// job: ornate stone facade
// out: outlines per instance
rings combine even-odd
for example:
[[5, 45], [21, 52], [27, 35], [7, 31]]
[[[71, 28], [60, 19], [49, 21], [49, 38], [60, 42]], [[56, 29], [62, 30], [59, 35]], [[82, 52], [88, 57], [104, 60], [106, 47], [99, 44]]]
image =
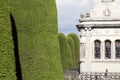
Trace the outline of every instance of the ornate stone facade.
[[86, 15], [82, 14], [79, 16], [81, 16], [80, 20], [80, 24], [77, 25], [78, 31], [79, 29], [80, 37], [80, 60], [81, 64], [80, 65], [80, 69], [81, 73], [89, 72], [92, 73], [98, 72], [96, 73], [102, 73], [106, 71], [114, 73], [120, 72], [120, 7], [117, 2], [116, 0], [101, 0], [97, 6], [85, 14]]

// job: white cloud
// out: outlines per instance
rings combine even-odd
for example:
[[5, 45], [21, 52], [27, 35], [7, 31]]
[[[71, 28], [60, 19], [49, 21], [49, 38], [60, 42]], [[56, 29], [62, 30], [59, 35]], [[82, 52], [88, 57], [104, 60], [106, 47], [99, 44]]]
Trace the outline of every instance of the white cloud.
[[59, 23], [58, 21], [59, 29], [60, 33], [61, 31], [64, 32], [69, 33], [70, 32], [74, 32], [78, 33], [77, 29], [75, 25], [79, 23], [78, 21], [80, 12], [84, 9], [85, 11], [86, 7], [87, 6], [91, 5], [90, 2], [91, 4], [91, 0], [56, 0], [58, 12], [58, 17], [59, 21], [58, 19]]
[[90, 0], [81, 0], [79, 1], [80, 5], [79, 3], [80, 7], [84, 7], [90, 4]]
[[63, 6], [61, 7], [66, 6], [75, 6], [84, 7], [88, 5], [89, 5], [91, 0], [56, 0], [57, 6], [59, 7]]
[[59, 6], [61, 6], [72, 5], [76, 3], [76, 1], [79, 1], [77, 0], [57, 0], [58, 7]]
[[101, 0], [92, 0], [94, 5], [98, 4]]

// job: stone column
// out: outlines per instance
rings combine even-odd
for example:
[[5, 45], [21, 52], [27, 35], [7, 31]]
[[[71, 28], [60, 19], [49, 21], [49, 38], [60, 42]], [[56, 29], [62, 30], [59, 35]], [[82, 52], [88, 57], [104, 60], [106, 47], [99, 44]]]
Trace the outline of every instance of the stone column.
[[101, 50], [101, 54], [102, 56], [101, 55], [103, 61], [105, 58], [105, 43], [103, 41], [101, 45], [102, 46]]
[[111, 52], [112, 58], [114, 61], [115, 57], [115, 42], [112, 42], [111, 49], [112, 47]]
[[85, 52], [86, 54], [85, 61], [86, 65], [85, 63], [86, 67], [86, 70], [85, 71], [91, 72], [92, 70], [91, 64], [92, 62], [92, 47], [91, 36], [90, 31], [91, 33], [91, 26], [93, 25], [85, 25], [86, 29], [85, 27], [86, 31], [86, 33], [85, 38], [86, 36], [85, 40], [85, 44], [86, 42], [85, 47]]
[[95, 58], [95, 48], [94, 50], [95, 46], [93, 41], [92, 46], [92, 60], [96, 59]]
[[86, 71], [91, 71], [91, 67], [92, 55], [92, 47], [91, 38], [88, 34], [88, 36], [86, 36], [86, 44], [85, 49], [86, 53], [85, 51], [86, 55], [85, 59], [86, 63]]

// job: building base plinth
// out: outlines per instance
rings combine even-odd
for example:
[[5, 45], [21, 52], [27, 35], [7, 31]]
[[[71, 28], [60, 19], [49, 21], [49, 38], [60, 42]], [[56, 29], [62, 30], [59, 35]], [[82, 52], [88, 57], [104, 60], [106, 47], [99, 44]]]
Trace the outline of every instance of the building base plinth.
[[116, 73], [118, 72], [114, 73], [116, 72], [83, 72], [81, 73], [80, 74], [80, 80], [120, 80], [120, 72]]

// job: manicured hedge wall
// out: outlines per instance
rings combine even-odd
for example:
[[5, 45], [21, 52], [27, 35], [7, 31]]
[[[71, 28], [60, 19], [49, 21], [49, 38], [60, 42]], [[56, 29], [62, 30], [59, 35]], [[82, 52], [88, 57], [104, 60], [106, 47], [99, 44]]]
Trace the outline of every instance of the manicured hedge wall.
[[18, 44], [20, 60], [22, 73], [23, 80], [63, 80], [63, 76], [62, 69], [60, 53], [58, 36], [57, 27], [57, 16], [56, 11], [55, 0], [10, 0], [9, 4], [11, 12], [13, 16], [16, 23], [16, 26], [18, 34]]
[[71, 49], [69, 44], [68, 43], [66, 38], [64, 34], [63, 33], [59, 33], [59, 40], [60, 46], [61, 58], [62, 62], [63, 70], [68, 70], [72, 68], [73, 62]]
[[71, 69], [73, 69], [73, 58], [71, 48], [68, 42], [67, 43], [67, 47], [68, 59], [69, 59], [68, 63], [69, 67], [69, 71]]
[[75, 53], [75, 48], [74, 41], [71, 37], [67, 36], [67, 41], [70, 47], [72, 54], [73, 63], [72, 68], [73, 70], [76, 66]]
[[4, 0], [0, 0], [0, 80], [16, 80], [15, 64], [14, 51], [14, 45], [12, 39], [12, 31], [11, 27], [12, 28], [11, 26], [9, 12], [8, 6], [7, 6], [5, 1]]
[[80, 55], [79, 57], [80, 53], [80, 42], [78, 36], [74, 33], [70, 33], [68, 36], [72, 38], [74, 40], [75, 48], [75, 52], [76, 64], [77, 64], [76, 69], [78, 66], [79, 61]]

